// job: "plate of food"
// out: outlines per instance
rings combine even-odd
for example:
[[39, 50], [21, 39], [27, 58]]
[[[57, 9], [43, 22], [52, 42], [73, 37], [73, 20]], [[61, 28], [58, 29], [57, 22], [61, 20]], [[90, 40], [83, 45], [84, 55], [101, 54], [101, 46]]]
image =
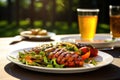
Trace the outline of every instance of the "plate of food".
[[112, 48], [111, 49], [116, 45], [117, 42], [118, 44], [118, 41], [112, 40], [110, 36], [104, 36], [96, 35], [93, 41], [81, 41], [80, 36], [81, 35], [76, 35], [74, 36], [69, 36], [63, 37], [62, 36], [61, 41], [66, 42], [70, 42], [84, 44], [88, 44], [92, 45], [97, 48], [100, 49], [105, 49], [110, 48], [108, 49]]
[[56, 43], [48, 43], [44, 44], [34, 47], [30, 48], [26, 48], [13, 51], [7, 55], [7, 59], [23, 68], [34, 71], [42, 72], [53, 73], [78, 73], [87, 72], [91, 71], [96, 70], [107, 65], [111, 64], [113, 60], [113, 57], [111, 55], [101, 51], [99, 51], [95, 48], [89, 45], [86, 45], [82, 46], [78, 44], [71, 43], [65, 42], [58, 42]]
[[34, 40], [40, 40], [49, 39], [53, 36], [55, 36], [55, 33], [51, 32], [46, 31], [48, 30], [42, 29], [33, 29], [26, 31], [22, 31], [20, 34], [22, 37]]

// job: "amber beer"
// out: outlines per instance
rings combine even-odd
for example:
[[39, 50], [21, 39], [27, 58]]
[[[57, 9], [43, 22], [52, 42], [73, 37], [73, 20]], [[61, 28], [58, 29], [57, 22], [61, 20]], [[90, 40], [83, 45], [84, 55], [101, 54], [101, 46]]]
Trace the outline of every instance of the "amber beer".
[[81, 39], [83, 40], [87, 40], [85, 41], [90, 40], [90, 41], [93, 40], [94, 37], [96, 32], [96, 28], [97, 24], [98, 16], [82, 16], [78, 15], [78, 18], [79, 30], [81, 34]]
[[112, 37], [113, 39], [118, 38], [120, 37], [120, 6], [119, 5], [113, 6], [115, 5], [110, 5], [109, 8], [110, 12], [109, 10], [110, 16], [110, 31], [112, 35]]
[[79, 31], [81, 35], [81, 40], [84, 41], [92, 41], [94, 38], [96, 31], [97, 26], [98, 16], [97, 14], [99, 10], [98, 9], [92, 10], [84, 10], [80, 11], [82, 9], [76, 11], [79, 11], [78, 14], [78, 19]]
[[120, 37], [120, 15], [115, 15], [117, 16], [110, 16], [110, 29], [113, 37], [115, 38]]

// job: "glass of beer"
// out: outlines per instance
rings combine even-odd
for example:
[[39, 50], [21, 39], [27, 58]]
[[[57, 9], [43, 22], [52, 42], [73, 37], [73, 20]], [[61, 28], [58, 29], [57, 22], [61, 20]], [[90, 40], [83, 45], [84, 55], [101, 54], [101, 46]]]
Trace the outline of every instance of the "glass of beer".
[[98, 16], [99, 9], [82, 9], [78, 8], [77, 10], [78, 14], [78, 19], [79, 31], [81, 35], [81, 40], [84, 41], [93, 41], [96, 31], [97, 26]]
[[110, 5], [109, 7], [110, 21], [110, 32], [112, 35], [112, 39], [114, 40], [118, 38], [120, 38], [120, 6], [116, 6]]

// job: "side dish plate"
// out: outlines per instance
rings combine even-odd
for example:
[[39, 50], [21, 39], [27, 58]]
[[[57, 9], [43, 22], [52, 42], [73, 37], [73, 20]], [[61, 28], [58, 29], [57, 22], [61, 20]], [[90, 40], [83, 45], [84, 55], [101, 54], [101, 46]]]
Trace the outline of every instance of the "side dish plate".
[[29, 34], [32, 32], [28, 31], [24, 31], [20, 33], [20, 35], [26, 38], [33, 40], [38, 40], [49, 39], [53, 36], [55, 36], [55, 33], [51, 32], [47, 32], [49, 33], [46, 35], [40, 36], [42, 35], [33, 35]]
[[84, 42], [80, 41], [80, 35], [75, 35], [77, 36], [69, 36], [63, 37], [62, 36], [61, 41], [66, 42], [70, 42], [77, 43], [75, 42], [83, 44], [88, 44], [92, 45], [97, 48], [99, 49], [103, 49], [107, 48], [105, 49], [109, 48], [109, 49], [115, 46], [116, 46], [116, 44], [120, 41], [116, 41], [110, 40], [112, 39], [108, 36], [102, 36], [96, 35], [94, 40], [91, 42], [86, 42], [88, 41]]

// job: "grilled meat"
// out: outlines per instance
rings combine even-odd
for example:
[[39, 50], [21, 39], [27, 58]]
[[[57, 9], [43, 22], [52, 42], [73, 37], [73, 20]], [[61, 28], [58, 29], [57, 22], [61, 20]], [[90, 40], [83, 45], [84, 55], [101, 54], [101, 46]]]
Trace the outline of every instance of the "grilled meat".
[[[44, 51], [48, 59], [51, 60], [55, 58], [56, 58], [56, 62], [61, 65], [63, 64], [65, 68], [66, 67], [79, 67], [83, 66], [84, 62], [84, 61], [81, 56], [84, 55], [85, 58], [87, 56], [83, 54], [87, 54], [85, 53], [89, 52], [89, 56], [90, 55], [90, 51], [95, 53], [94, 51], [94, 47], [93, 47], [89, 45], [83, 45], [79, 43], [75, 44], [67, 43], [61, 43], [55, 46], [51, 45], [43, 45], [40, 47], [36, 47], [31, 50], [37, 53], [37, 54], [41, 52], [39, 51]], [[82, 48], [83, 46], [84, 48], [84, 49]], [[94, 56], [93, 54], [92, 56]], [[88, 48], [88, 51], [87, 50]], [[97, 51], [96, 52], [97, 54]]]

